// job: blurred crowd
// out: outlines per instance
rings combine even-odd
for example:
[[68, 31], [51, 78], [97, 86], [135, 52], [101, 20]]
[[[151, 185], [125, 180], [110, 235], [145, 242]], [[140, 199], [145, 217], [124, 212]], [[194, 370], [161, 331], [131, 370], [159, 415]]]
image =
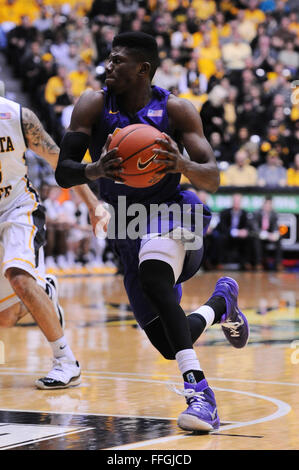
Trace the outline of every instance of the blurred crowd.
[[297, 80], [299, 69], [299, 5], [297, 0], [93, 0], [0, 0], [0, 44], [16, 76], [22, 80], [23, 89], [31, 96], [32, 105], [58, 144], [69, 122], [73, 107], [80, 94], [88, 88], [101, 89], [105, 76], [105, 62], [110, 52], [114, 35], [123, 31], [145, 31], [155, 36], [158, 41], [161, 63], [152, 82], [194, 102], [202, 117], [205, 133], [213, 148], [221, 171], [221, 184], [229, 186], [299, 186], [299, 84]]
[[[231, 205], [218, 213], [214, 213], [204, 241], [204, 248], [203, 269], [207, 271], [229, 269], [247, 271], [279, 271], [283, 269], [282, 248], [281, 243], [283, 236], [283, 227], [280, 223], [278, 215], [274, 208], [271, 195], [265, 195], [259, 209], [254, 211], [249, 211], [244, 208], [243, 195], [236, 191], [231, 198]], [[209, 204], [209, 194], [202, 190], [197, 190], [189, 184], [184, 184], [182, 188], [194, 191], [204, 204]]]
[[[17, 78], [21, 80], [23, 89], [30, 96], [32, 107], [58, 145], [69, 123], [73, 107], [81, 93], [88, 88], [98, 90], [103, 86], [105, 77], [105, 62], [110, 53], [113, 37], [123, 31], [144, 31], [155, 36], [159, 45], [160, 65], [153, 80], [154, 84], [170, 90], [177, 96], [189, 99], [200, 112], [205, 133], [214, 150], [221, 173], [221, 186], [259, 186], [274, 188], [299, 186], [299, 53], [299, 0], [63, 0], [0, 0], [0, 46]], [[38, 158], [33, 173], [34, 183], [39, 190], [44, 184], [53, 185], [48, 168]]]

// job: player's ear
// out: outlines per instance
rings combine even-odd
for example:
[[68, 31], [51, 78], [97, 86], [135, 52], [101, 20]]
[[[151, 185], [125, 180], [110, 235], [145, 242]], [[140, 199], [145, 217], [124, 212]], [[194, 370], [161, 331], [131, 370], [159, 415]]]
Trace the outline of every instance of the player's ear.
[[140, 64], [139, 74], [143, 76], [148, 75], [149, 75], [151, 67], [150, 63], [148, 62], [144, 62]]

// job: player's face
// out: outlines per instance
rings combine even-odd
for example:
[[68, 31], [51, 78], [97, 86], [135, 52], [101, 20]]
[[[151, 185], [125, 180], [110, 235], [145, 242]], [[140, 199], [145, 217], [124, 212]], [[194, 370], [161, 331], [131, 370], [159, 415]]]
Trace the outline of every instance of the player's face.
[[134, 59], [134, 56], [124, 47], [117, 47], [112, 50], [105, 67], [106, 71], [106, 78], [105, 82], [108, 89], [116, 94], [120, 94], [130, 90], [135, 87], [137, 82], [138, 74], [141, 64]]

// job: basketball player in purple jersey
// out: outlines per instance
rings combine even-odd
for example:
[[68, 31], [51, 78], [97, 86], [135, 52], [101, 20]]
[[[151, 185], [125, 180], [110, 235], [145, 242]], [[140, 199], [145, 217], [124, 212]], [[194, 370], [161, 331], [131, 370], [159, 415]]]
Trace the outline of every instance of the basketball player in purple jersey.
[[[100, 198], [108, 203], [117, 211], [119, 196], [125, 196], [127, 206], [138, 202], [149, 208], [151, 204], [176, 203], [183, 209], [184, 204], [189, 204], [193, 213], [200, 204], [203, 210], [203, 234], [207, 229], [211, 216], [209, 209], [203, 205], [194, 193], [180, 190], [180, 178], [183, 173], [195, 187], [214, 193], [219, 185], [219, 175], [213, 152], [204, 135], [200, 116], [191, 103], [173, 96], [167, 91], [151, 84], [158, 62], [158, 52], [156, 40], [147, 34], [134, 32], [120, 34], [114, 38], [112, 51], [106, 64], [106, 87], [100, 92], [85, 92], [74, 108], [70, 126], [63, 139], [56, 174], [57, 183], [65, 188], [98, 180]], [[170, 360], [176, 359], [184, 381], [184, 392], [188, 407], [178, 418], [178, 425], [185, 430], [209, 431], [220, 427], [214, 393], [209, 386], [192, 345], [208, 326], [220, 322], [225, 336], [234, 347], [241, 348], [246, 345], [249, 333], [247, 320], [237, 305], [238, 285], [233, 279], [226, 277], [220, 278], [210, 299], [196, 311], [186, 316], [180, 305], [181, 295], [181, 283], [194, 275], [199, 269], [202, 257], [202, 249], [188, 250], [183, 240], [162, 236], [166, 234], [160, 226], [160, 234], [144, 239], [113, 239], [112, 243], [122, 262], [124, 270], [124, 284], [136, 319], [152, 343], [164, 357]], [[122, 165], [116, 149], [107, 151], [114, 130], [134, 123], [144, 123], [155, 127], [164, 133], [165, 138], [156, 140], [163, 147], [156, 150], [158, 165], [159, 156], [163, 156], [166, 166], [162, 180], [151, 187], [138, 189], [122, 184]], [[86, 164], [81, 163], [88, 146], [94, 163]], [[177, 228], [181, 222], [175, 221], [172, 229]], [[189, 158], [181, 154], [184, 146]]]

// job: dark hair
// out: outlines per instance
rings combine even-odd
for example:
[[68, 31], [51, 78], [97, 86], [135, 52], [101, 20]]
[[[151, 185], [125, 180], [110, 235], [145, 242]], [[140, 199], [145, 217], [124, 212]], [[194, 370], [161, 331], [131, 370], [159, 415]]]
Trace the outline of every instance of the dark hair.
[[112, 47], [114, 48], [118, 46], [125, 47], [132, 50], [132, 53], [140, 58], [141, 61], [145, 61], [150, 63], [151, 67], [150, 75], [150, 79], [152, 79], [154, 75], [159, 64], [159, 60], [158, 49], [157, 43], [154, 37], [148, 34], [141, 32], [125, 32], [115, 36], [112, 43]]

